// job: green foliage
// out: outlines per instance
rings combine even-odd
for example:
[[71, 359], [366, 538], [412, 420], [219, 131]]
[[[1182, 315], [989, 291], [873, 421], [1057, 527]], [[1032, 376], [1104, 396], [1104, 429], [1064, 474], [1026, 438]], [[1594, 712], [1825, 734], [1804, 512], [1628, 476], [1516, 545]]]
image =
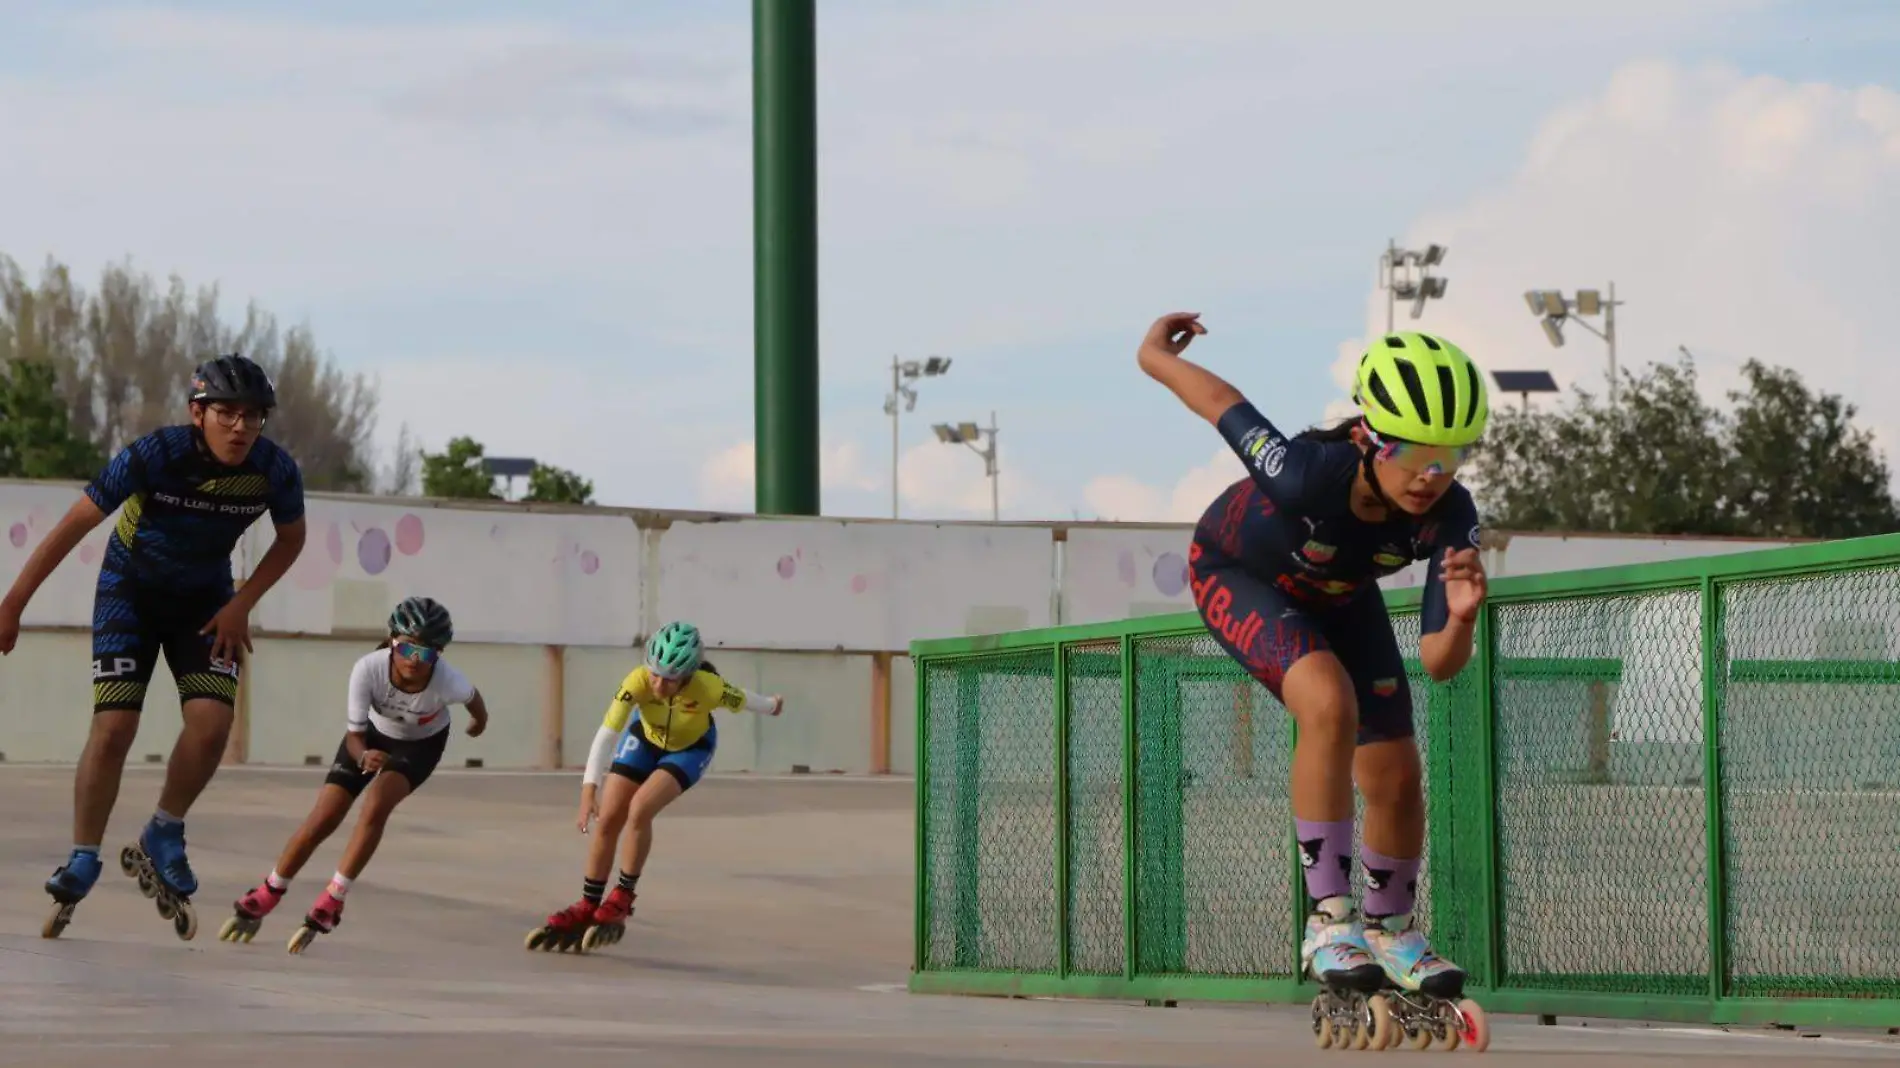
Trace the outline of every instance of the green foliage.
[[593, 488], [591, 482], [574, 472], [559, 467], [537, 464], [529, 477], [529, 490], [524, 500], [540, 502], [588, 505], [593, 504]]
[[1890, 492], [1890, 475], [1868, 432], [1851, 424], [1855, 409], [1836, 395], [1812, 393], [1794, 371], [1750, 361], [1744, 368], [1746, 389], [1729, 393], [1733, 411], [1721, 412], [1702, 398], [1692, 360], [1685, 355], [1674, 365], [1652, 364], [1639, 375], [1626, 370], [1615, 410], [1578, 387], [1571, 406], [1554, 412], [1526, 414], [1505, 402], [1497, 405], [1483, 448], [1471, 467], [1471, 482], [1488, 524], [1506, 529], [1672, 535], [1834, 538], [1900, 530], [1900, 514]]
[[[495, 480], [485, 466], [485, 447], [469, 435], [450, 439], [442, 453], [420, 452], [422, 492], [425, 496], [461, 499], [503, 499], [495, 489]], [[592, 504], [593, 485], [574, 472], [538, 463], [529, 476], [527, 493], [522, 500], [545, 503]]]
[[421, 452], [421, 478], [423, 495], [431, 497], [462, 499], [501, 499], [494, 487], [494, 478], [486, 470], [484, 464], [484, 447], [470, 436], [452, 438], [442, 453], [434, 454], [425, 451]]
[[73, 433], [105, 455], [157, 427], [185, 421], [187, 381], [196, 364], [213, 353], [238, 351], [257, 360], [275, 378], [280, 400], [265, 433], [296, 456], [309, 489], [364, 492], [375, 478], [371, 443], [377, 408], [375, 393], [363, 375], [346, 376], [322, 355], [308, 326], [281, 329], [276, 319], [252, 303], [236, 326], [220, 319], [216, 285], [190, 291], [176, 275], [164, 284], [126, 264], [105, 267], [95, 292], [85, 292], [64, 265], [49, 258], [37, 282], [30, 281], [12, 260], [0, 254], [0, 363], [23, 362], [50, 366]]
[[89, 480], [104, 464], [103, 452], [71, 428], [67, 406], [58, 391], [57, 371], [49, 362], [17, 360], [0, 364], [0, 477], [57, 480]]

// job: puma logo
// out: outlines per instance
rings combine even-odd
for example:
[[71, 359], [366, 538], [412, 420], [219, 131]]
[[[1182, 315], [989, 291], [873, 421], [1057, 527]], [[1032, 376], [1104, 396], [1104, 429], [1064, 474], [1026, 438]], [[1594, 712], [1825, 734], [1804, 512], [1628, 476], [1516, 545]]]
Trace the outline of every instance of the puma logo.
[[1369, 866], [1365, 869], [1367, 886], [1369, 890], [1380, 891], [1386, 889], [1394, 873], [1390, 870], [1374, 868]]

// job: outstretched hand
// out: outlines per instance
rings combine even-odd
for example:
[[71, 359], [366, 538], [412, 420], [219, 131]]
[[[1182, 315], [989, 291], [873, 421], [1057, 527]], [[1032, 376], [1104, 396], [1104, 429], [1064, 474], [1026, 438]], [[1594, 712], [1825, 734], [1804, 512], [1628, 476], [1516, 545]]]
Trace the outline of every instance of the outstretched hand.
[[1445, 584], [1445, 601], [1448, 612], [1453, 618], [1465, 623], [1474, 622], [1486, 595], [1486, 578], [1480, 554], [1476, 548], [1468, 548], [1446, 554], [1441, 569], [1441, 579]]
[[1176, 357], [1186, 349], [1194, 337], [1207, 333], [1206, 327], [1198, 321], [1200, 313], [1176, 312], [1162, 316], [1151, 325], [1143, 342], [1144, 349], [1154, 349]]

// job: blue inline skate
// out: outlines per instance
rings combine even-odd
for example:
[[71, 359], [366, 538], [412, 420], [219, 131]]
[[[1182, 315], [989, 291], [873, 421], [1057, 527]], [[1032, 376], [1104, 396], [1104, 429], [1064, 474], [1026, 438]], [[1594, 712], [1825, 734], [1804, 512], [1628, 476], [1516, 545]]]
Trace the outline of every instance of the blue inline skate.
[[49, 939], [58, 938], [69, 924], [78, 903], [87, 896], [101, 873], [103, 865], [96, 853], [75, 849], [65, 864], [59, 867], [45, 885], [45, 889], [54, 898], [55, 906], [42, 926], [42, 937]]
[[197, 919], [190, 898], [198, 890], [197, 881], [186, 859], [183, 825], [178, 823], [161, 826], [155, 820], [148, 823], [135, 843], [123, 848], [120, 855], [121, 868], [126, 875], [137, 879], [141, 892], [155, 900], [159, 914], [172, 922], [176, 934], [183, 940], [194, 939], [197, 929]]

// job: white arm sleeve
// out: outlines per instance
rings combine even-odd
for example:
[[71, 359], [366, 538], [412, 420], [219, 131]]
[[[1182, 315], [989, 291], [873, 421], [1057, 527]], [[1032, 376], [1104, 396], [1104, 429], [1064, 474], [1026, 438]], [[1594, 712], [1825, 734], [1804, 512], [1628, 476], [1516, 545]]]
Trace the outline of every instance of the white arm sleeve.
[[745, 691], [744, 708], [748, 711], [759, 714], [769, 713], [773, 707], [773, 699], [769, 696]]
[[372, 680], [374, 676], [375, 654], [360, 659], [354, 666], [350, 677], [346, 726], [348, 731], [360, 733], [368, 730], [369, 716], [372, 706]]
[[585, 784], [598, 785], [603, 779], [619, 733], [604, 725], [598, 729], [591, 748], [583, 779]]

